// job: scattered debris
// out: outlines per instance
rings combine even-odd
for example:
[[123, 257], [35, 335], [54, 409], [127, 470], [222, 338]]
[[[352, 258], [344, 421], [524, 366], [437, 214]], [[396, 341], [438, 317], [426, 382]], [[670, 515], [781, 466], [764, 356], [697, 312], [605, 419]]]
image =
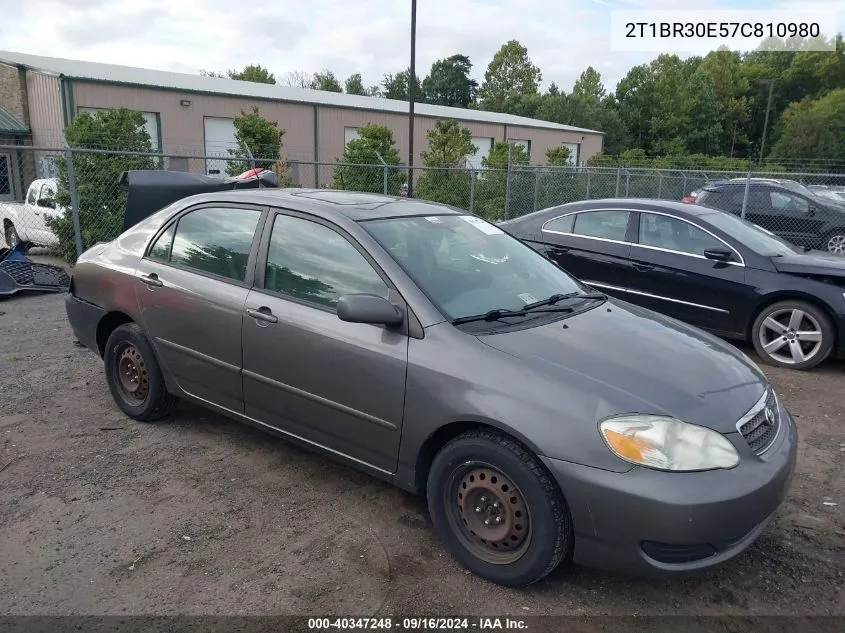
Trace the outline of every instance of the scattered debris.
[[136, 564], [140, 562], [142, 558], [142, 556], [137, 556], [133, 561], [131, 565], [127, 568], [131, 571], [135, 570], [136, 566]]
[[829, 501], [824, 501], [823, 504], [825, 506], [831, 507], [835, 507], [839, 505], [835, 502]]
[[99, 427], [99, 430], [104, 431], [118, 430], [122, 430], [126, 428], [121, 426], [122, 427]]
[[190, 541], [192, 540], [190, 536], [184, 535], [183, 534], [182, 539], [186, 541]]

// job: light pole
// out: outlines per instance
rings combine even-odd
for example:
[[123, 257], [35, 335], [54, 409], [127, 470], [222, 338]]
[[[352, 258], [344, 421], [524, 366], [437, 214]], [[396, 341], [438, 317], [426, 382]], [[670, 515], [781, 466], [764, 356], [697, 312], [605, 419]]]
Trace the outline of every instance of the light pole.
[[409, 91], [409, 141], [408, 172], [408, 197], [412, 197], [413, 191], [414, 138], [414, 124], [415, 82], [416, 75], [415, 70], [416, 16], [417, 0], [411, 0], [411, 41], [410, 64]]
[[762, 80], [761, 83], [769, 82], [769, 87], [766, 111], [760, 150], [760, 157], [759, 161], [761, 165], [763, 161], [764, 150], [767, 133], [768, 123], [773, 90], [774, 79], [773, 78], [766, 80]]

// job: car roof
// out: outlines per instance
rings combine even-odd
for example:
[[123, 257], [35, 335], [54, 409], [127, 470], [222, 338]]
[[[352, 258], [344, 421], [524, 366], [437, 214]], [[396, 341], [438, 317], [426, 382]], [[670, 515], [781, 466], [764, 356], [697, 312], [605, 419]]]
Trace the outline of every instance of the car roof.
[[717, 210], [706, 207], [668, 200], [643, 198], [605, 198], [570, 203], [545, 210], [544, 213], [550, 214], [554, 211], [560, 214], [577, 211], [612, 209], [624, 209], [640, 211], [662, 211], [669, 212], [679, 217], [695, 217], [717, 213]]
[[403, 217], [468, 214], [466, 211], [438, 203], [389, 195], [326, 189], [278, 188], [232, 190], [194, 195], [182, 200], [193, 204], [224, 199], [228, 202], [256, 204], [285, 207], [295, 210], [305, 211], [327, 219], [340, 215], [357, 222], [367, 220], [395, 217]]

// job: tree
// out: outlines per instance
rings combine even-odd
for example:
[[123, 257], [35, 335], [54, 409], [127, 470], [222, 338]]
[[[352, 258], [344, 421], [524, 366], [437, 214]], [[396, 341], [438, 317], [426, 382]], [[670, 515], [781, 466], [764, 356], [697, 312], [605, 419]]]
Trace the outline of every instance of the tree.
[[840, 161], [845, 154], [845, 89], [838, 89], [817, 100], [809, 99], [787, 110], [780, 136], [772, 148], [771, 156], [775, 158], [808, 159], [828, 159]]
[[574, 83], [573, 94], [583, 98], [591, 102], [599, 103], [606, 95], [606, 91], [602, 83], [600, 74], [592, 66], [588, 66], [588, 68], [580, 75], [578, 80]]
[[[382, 94], [385, 98], [408, 101], [409, 99], [409, 84], [410, 70], [408, 69], [398, 73], [394, 76], [393, 74], [386, 74], [382, 82], [383, 91]], [[416, 76], [415, 93], [415, 101], [420, 101], [422, 97], [420, 79]]]
[[334, 171], [333, 188], [378, 193], [384, 192], [384, 177], [385, 169], [382, 160], [388, 165], [387, 193], [397, 194], [405, 178], [404, 173], [395, 167], [399, 165], [399, 154], [394, 142], [391, 130], [385, 126], [373, 124], [367, 124], [358, 129], [358, 137], [348, 142]]
[[516, 40], [510, 40], [495, 54], [485, 73], [485, 77], [478, 94], [482, 109], [501, 112], [512, 112], [523, 98], [537, 94], [542, 75], [540, 69], [531, 62], [526, 48]]
[[469, 57], [459, 54], [438, 60], [433, 63], [429, 75], [422, 81], [422, 92], [426, 102], [440, 105], [465, 108], [476, 102], [478, 83], [468, 75], [473, 67]]
[[322, 72], [314, 72], [310, 86], [311, 89], [332, 92], [343, 92], [343, 88], [331, 70], [325, 69]]
[[[514, 217], [529, 210], [533, 203], [534, 179], [533, 172], [520, 171], [518, 166], [526, 166], [529, 161], [528, 153], [522, 145], [496, 140], [487, 157], [482, 158], [482, 167], [487, 170], [478, 183], [478, 207], [480, 214], [489, 220], [494, 221], [509, 217]], [[509, 205], [507, 199], [509, 178], [511, 183]]]
[[257, 65], [248, 65], [242, 71], [228, 70], [227, 74], [230, 79], [246, 81], [269, 84], [276, 84], [275, 76], [259, 64]]
[[240, 115], [234, 118], [235, 138], [238, 145], [237, 149], [229, 151], [230, 155], [239, 159], [227, 162], [227, 174], [234, 176], [251, 168], [247, 150], [252, 153], [255, 160], [255, 166], [276, 171], [281, 186], [290, 186], [290, 179], [285, 161], [281, 158], [282, 140], [285, 131], [280, 129], [278, 122], [265, 119], [260, 113], [258, 106], [253, 106], [250, 112], [241, 110]]
[[227, 78], [229, 77], [224, 73], [202, 69], [199, 72], [200, 75], [204, 77]]
[[469, 129], [462, 127], [455, 119], [437, 120], [434, 127], [427, 132], [428, 150], [421, 152], [422, 163], [425, 168], [415, 188], [416, 197], [458, 207], [468, 209], [470, 201], [471, 175], [464, 167], [466, 157], [476, 153], [478, 149], [472, 142], [472, 135]]
[[722, 107], [717, 97], [712, 76], [702, 68], [694, 72], [688, 83], [688, 92], [691, 97], [691, 102], [688, 113], [688, 129], [684, 136], [685, 140], [686, 150], [691, 153], [710, 154], [719, 153], [723, 133], [722, 118]]
[[283, 80], [284, 84], [290, 87], [306, 89], [310, 88], [312, 77], [310, 74], [304, 71], [291, 71], [286, 74]]
[[552, 81], [548, 89], [546, 94], [549, 96], [557, 96], [561, 94], [561, 92], [559, 88], [556, 83]]
[[345, 86], [345, 90], [347, 94], [359, 95], [363, 96], [366, 95], [366, 90], [363, 84], [361, 73], [355, 73], [346, 79]]
[[[134, 155], [123, 153], [109, 154], [74, 152], [72, 162], [77, 193], [78, 211], [83, 251], [100, 241], [111, 241], [123, 231], [126, 201], [126, 190], [117, 184], [121, 174], [126, 170], [155, 169], [158, 163], [152, 156]], [[153, 152], [152, 142], [146, 129], [143, 115], [139, 112], [123, 108], [98, 111], [94, 114], [80, 112], [65, 128], [64, 135], [69, 147], [84, 149], [102, 149], [120, 152]], [[48, 219], [47, 223], [59, 239], [57, 253], [70, 264], [77, 260], [72, 214], [67, 213], [55, 218]], [[58, 172], [57, 205], [69, 209], [71, 205], [68, 175], [65, 161], [57, 161]]]
[[569, 160], [571, 155], [571, 149], [561, 144], [560, 146], [549, 148], [546, 153], [547, 161], [548, 165], [553, 166], [565, 166], [569, 164]]

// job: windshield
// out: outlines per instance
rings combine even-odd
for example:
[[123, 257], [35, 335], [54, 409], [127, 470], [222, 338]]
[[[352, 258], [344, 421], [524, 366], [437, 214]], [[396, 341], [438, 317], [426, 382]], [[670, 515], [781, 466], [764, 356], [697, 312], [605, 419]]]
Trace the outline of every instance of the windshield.
[[784, 180], [779, 183], [784, 187], [795, 192], [811, 197], [816, 197], [817, 194], [806, 187], [795, 181], [789, 180]]
[[490, 223], [471, 215], [439, 215], [424, 217], [406, 217], [367, 221], [360, 223], [391, 255], [420, 288], [450, 320], [486, 313], [493, 310], [519, 310], [530, 304], [547, 299], [556, 294], [585, 293], [589, 290], [534, 250]]
[[801, 249], [748, 221], [732, 214], [722, 212], [700, 215], [699, 219], [723, 231], [752, 250], [761, 255], [769, 257], [779, 255], [788, 255], [798, 253]]

